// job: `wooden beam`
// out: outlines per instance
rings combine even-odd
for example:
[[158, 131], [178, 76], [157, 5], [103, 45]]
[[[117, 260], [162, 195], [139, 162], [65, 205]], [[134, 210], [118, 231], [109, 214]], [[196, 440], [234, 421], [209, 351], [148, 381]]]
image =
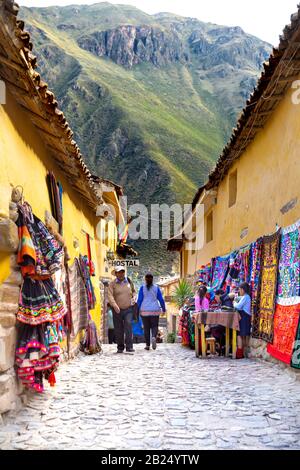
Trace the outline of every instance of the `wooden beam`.
[[10, 68], [15, 70], [19, 73], [24, 74], [25, 70], [22, 66], [15, 62], [10, 60], [1, 54], [0, 55], [0, 62]]
[[267, 116], [274, 111], [274, 108], [269, 109], [271, 110], [259, 111], [256, 113], [260, 116]]
[[284, 83], [292, 81], [299, 80], [300, 76], [300, 71], [299, 74], [296, 74], [285, 77], [282, 77], [278, 79], [277, 83]]
[[30, 91], [26, 88], [21, 87], [17, 85], [16, 84], [5, 77], [3, 78], [4, 82], [7, 82], [8, 86], [11, 87], [20, 93], [24, 96], [28, 97], [29, 95], [30, 97]]
[[30, 114], [32, 118], [32, 119], [36, 119], [42, 122], [52, 122], [47, 118], [46, 118], [42, 115], [38, 114], [24, 104], [20, 104], [20, 105], [24, 110], [26, 112]]
[[246, 124], [248, 125], [244, 126], [244, 129], [260, 129], [264, 127], [264, 124]]
[[35, 123], [34, 122], [34, 126], [39, 130], [37, 131], [40, 131], [54, 139], [61, 141], [64, 136], [59, 137], [59, 136], [52, 133], [46, 130], [39, 126]]
[[61, 155], [67, 160], [73, 161], [72, 160], [72, 156], [69, 151], [68, 153], [67, 151], [65, 152], [62, 150], [58, 148], [54, 147], [49, 143], [47, 141], [46, 145], [49, 149], [52, 152], [57, 153]]

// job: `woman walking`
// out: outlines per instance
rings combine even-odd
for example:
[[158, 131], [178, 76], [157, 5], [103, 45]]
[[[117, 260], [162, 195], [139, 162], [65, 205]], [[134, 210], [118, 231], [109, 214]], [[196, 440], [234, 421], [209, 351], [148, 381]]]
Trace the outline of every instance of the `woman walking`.
[[158, 333], [159, 317], [162, 312], [166, 312], [165, 302], [163, 298], [162, 293], [159, 287], [153, 283], [153, 275], [149, 273], [145, 277], [145, 284], [140, 288], [137, 301], [140, 314], [142, 318], [144, 327], [144, 333], [146, 341], [146, 350], [149, 351], [150, 349], [150, 341], [151, 339], [153, 351], [156, 349], [156, 338]]

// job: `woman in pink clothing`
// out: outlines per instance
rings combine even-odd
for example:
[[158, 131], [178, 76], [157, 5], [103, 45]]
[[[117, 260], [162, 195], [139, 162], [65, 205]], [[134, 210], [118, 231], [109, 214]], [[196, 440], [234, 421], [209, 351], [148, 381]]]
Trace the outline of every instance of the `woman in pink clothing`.
[[209, 311], [209, 301], [206, 296], [207, 294], [207, 289], [205, 286], [201, 286], [198, 291], [197, 295], [195, 297], [195, 311], [198, 312]]

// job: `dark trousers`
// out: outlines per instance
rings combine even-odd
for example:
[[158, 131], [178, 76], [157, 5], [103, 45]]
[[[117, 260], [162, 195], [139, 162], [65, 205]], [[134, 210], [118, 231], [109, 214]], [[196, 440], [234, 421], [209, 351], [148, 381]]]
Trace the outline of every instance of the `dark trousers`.
[[109, 344], [111, 344], [115, 343], [115, 330], [113, 329], [108, 329], [108, 336]]
[[152, 334], [152, 337], [157, 337], [158, 331], [159, 319], [159, 315], [151, 316], [142, 316], [142, 319], [144, 327], [144, 333], [147, 347], [148, 346], [150, 346], [150, 342], [151, 338], [150, 339], [150, 334]]
[[118, 350], [123, 351], [125, 347], [124, 342], [124, 334], [125, 338], [126, 350], [132, 350], [133, 348], [132, 320], [133, 318], [133, 308], [131, 307], [125, 310], [121, 310], [119, 314], [113, 311], [113, 317], [115, 336], [118, 347]]

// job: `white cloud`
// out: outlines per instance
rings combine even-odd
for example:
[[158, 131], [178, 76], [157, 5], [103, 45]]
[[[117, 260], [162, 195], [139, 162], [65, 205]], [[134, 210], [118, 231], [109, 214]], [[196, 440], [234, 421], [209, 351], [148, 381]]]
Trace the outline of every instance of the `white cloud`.
[[[273, 0], [253, 0], [249, 1], [245, 0], [111, 0], [110, 2], [116, 4], [131, 4], [150, 14], [165, 11], [172, 12], [184, 16], [189, 16], [196, 17], [201, 20], [226, 25], [240, 26], [246, 31], [277, 46], [280, 36], [285, 25], [289, 23], [291, 14], [297, 11], [297, 0], [286, 0], [283, 2], [276, 2]], [[88, 4], [97, 3], [97, 1], [83, 0], [20, 0], [18, 4], [29, 6], [41, 6], [59, 5], [63, 6], [71, 4]]]

